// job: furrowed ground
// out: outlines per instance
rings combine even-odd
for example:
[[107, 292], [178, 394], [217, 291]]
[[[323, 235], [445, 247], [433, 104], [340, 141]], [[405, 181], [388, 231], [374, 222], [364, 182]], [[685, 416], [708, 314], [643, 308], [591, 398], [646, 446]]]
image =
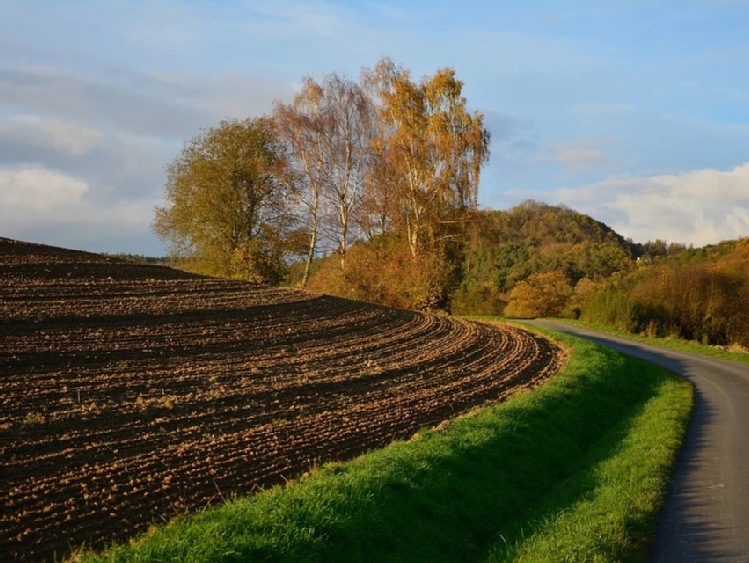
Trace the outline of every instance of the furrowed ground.
[[298, 476], [323, 461], [347, 459], [479, 406], [503, 399], [515, 390], [537, 386], [559, 370], [562, 352], [549, 341], [513, 326], [497, 327], [307, 293], [197, 276], [163, 267], [135, 264], [92, 254], [0, 239], [0, 466], [3, 508], [0, 518], [0, 554], [2, 558], [43, 560], [58, 557], [84, 544], [94, 547], [130, 537], [154, 523]]

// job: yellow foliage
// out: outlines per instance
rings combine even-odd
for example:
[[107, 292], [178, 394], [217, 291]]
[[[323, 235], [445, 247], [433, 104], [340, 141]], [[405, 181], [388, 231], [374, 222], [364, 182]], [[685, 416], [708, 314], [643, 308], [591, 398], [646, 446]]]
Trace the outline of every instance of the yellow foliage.
[[568, 298], [572, 295], [573, 289], [566, 275], [562, 270], [552, 272], [536, 273], [516, 285], [510, 293], [510, 301], [505, 310], [505, 315], [511, 317], [528, 318], [557, 316], [561, 315]]

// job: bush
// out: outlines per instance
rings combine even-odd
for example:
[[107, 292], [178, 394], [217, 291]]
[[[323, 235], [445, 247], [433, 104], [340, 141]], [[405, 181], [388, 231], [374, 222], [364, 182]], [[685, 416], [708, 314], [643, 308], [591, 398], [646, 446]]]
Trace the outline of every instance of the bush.
[[573, 295], [573, 289], [564, 271], [559, 271], [533, 274], [523, 281], [517, 284], [510, 293], [510, 301], [505, 310], [505, 315], [511, 317], [526, 318], [560, 316], [568, 300]]
[[625, 290], [616, 284], [607, 284], [590, 294], [582, 305], [580, 318], [585, 321], [613, 326], [626, 331], [635, 331], [637, 324], [632, 304]]
[[678, 337], [713, 345], [738, 345], [749, 346], [749, 274], [749, 238], [695, 251], [683, 251], [674, 259], [662, 259], [654, 265], [642, 267], [623, 279], [614, 279], [603, 285], [596, 284], [577, 291], [573, 300], [579, 309], [582, 320], [616, 327], [629, 332], [642, 332], [650, 336]]
[[452, 313], [456, 315], [477, 316], [502, 316], [506, 304], [500, 291], [493, 283], [489, 282], [482, 283], [476, 282], [459, 288], [450, 295], [450, 309]]
[[445, 308], [453, 269], [441, 253], [425, 253], [414, 257], [405, 245], [395, 237], [380, 237], [377, 241], [355, 244], [347, 253], [345, 271], [336, 257], [330, 257], [322, 261], [319, 268], [310, 279], [308, 286], [309, 290], [352, 299], [374, 302], [392, 307], [418, 309]]

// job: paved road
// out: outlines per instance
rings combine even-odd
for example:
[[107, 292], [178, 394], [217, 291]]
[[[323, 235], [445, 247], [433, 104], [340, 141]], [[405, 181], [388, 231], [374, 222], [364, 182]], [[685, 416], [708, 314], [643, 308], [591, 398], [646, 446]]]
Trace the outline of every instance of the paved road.
[[654, 362], [684, 376], [696, 386], [695, 410], [668, 494], [664, 511], [659, 521], [655, 548], [651, 558], [652, 562], [749, 562], [749, 366], [682, 352], [666, 350], [551, 321], [534, 321], [538, 325], [585, 338], [628, 354]]

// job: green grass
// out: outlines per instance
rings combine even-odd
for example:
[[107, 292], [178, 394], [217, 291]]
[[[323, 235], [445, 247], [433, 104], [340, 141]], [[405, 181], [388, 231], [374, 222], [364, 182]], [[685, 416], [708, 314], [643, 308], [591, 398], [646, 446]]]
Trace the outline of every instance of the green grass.
[[727, 351], [719, 348], [690, 341], [679, 338], [673, 338], [649, 337], [620, 330], [610, 326], [576, 320], [566, 319], [549, 319], [580, 327], [608, 333], [612, 335], [630, 339], [664, 348], [699, 354], [716, 358], [733, 361], [749, 365], [749, 353], [737, 351]]
[[440, 431], [424, 431], [410, 441], [398, 442], [344, 464], [329, 464], [287, 487], [273, 489], [167, 525], [134, 542], [100, 554], [82, 553], [77, 556], [88, 561], [429, 561], [609, 561], [644, 560], [652, 538], [655, 519], [663, 500], [669, 475], [687, 423], [693, 399], [692, 386], [667, 371], [589, 343], [554, 333], [556, 338], [574, 351], [563, 372], [539, 389], [451, 422]]

